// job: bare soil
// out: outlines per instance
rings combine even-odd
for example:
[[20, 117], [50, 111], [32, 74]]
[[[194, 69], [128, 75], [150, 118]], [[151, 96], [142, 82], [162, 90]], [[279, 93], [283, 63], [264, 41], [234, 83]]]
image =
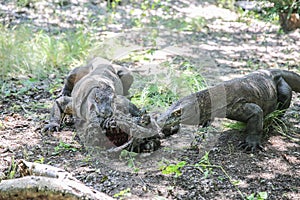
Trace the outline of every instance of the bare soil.
[[[66, 75], [62, 74], [54, 79], [50, 75], [48, 79], [32, 83], [25, 93], [20, 92], [24, 86], [19, 78], [9, 80], [6, 85], [12, 92], [6, 95], [2, 94], [0, 101], [0, 178], [6, 178], [11, 170], [12, 163], [19, 159], [41, 162], [66, 169], [88, 186], [113, 196], [130, 187], [130, 191], [120, 197], [124, 199], [245, 199], [252, 194], [256, 195], [260, 192], [267, 192], [269, 199], [300, 199], [300, 147], [299, 140], [300, 126], [299, 122], [300, 102], [299, 94], [294, 94], [292, 104], [281, 120], [287, 125], [287, 135], [283, 135], [280, 131], [272, 129], [265, 135], [263, 141], [264, 151], [248, 153], [236, 148], [244, 136], [243, 132], [224, 127], [224, 120], [218, 119], [213, 123], [212, 127], [200, 132], [197, 127], [184, 126], [179, 133], [162, 140], [162, 147], [153, 153], [141, 154], [131, 157], [123, 157], [106, 153], [99, 153], [87, 152], [83, 147], [77, 136], [73, 125], [66, 123], [61, 131], [52, 133], [42, 133], [41, 129], [47, 120], [53, 99], [48, 90], [51, 85], [57, 83], [57, 79], [62, 78]], [[300, 57], [299, 53], [300, 39], [299, 30], [287, 35], [279, 34], [277, 25], [251, 19], [245, 20], [238, 20], [240, 15], [226, 9], [219, 8], [210, 3], [191, 1], [176, 1], [176, 9], [187, 17], [204, 16], [208, 21], [207, 28], [198, 32], [175, 32], [160, 30], [157, 44], [160, 50], [152, 55], [152, 65], [139, 62], [134, 63], [122, 62], [126, 66], [137, 71], [134, 87], [138, 89], [141, 76], [165, 73], [161, 70], [160, 62], [178, 57], [187, 59], [199, 67], [199, 71], [206, 79], [209, 86], [218, 82], [236, 77], [257, 69], [266, 68], [278, 68], [294, 70], [299, 69]], [[114, 40], [125, 39], [127, 47], [132, 49], [145, 35], [140, 33], [148, 33], [146, 29], [137, 31], [129, 28]], [[176, 164], [181, 161], [186, 161], [186, 165], [180, 169], [182, 174], [177, 177], [173, 174], [166, 175], [162, 173], [161, 167], [171, 164]], [[18, 23], [25, 12], [29, 17], [31, 11], [39, 8], [35, 7], [11, 16], [7, 14], [13, 22]], [[205, 162], [206, 167], [196, 167], [207, 151], [210, 158]], [[116, 51], [111, 59], [120, 58], [120, 51]], [[118, 27], [111, 27], [110, 32], [119, 32]], [[103, 5], [92, 3], [88, 9]], [[3, 4], [2, 9], [8, 8], [13, 5]], [[73, 8], [81, 4], [70, 3]], [[133, 160], [134, 166], [127, 164]], [[182, 97], [187, 92], [181, 92]], [[71, 144], [67, 148], [64, 144]]]

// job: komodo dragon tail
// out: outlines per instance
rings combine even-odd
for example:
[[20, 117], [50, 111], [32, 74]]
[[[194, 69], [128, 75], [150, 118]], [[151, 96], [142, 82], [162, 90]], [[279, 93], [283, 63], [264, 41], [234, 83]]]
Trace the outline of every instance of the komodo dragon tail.
[[274, 69], [275, 70], [271, 70], [271, 72], [275, 79], [282, 77], [288, 84], [292, 89], [294, 91], [298, 93], [300, 93], [300, 75], [296, 73], [291, 71]]

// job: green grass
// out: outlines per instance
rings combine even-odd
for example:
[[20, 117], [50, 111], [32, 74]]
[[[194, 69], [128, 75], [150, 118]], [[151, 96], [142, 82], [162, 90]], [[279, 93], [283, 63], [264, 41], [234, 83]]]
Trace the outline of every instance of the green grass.
[[[135, 82], [130, 92], [135, 95], [130, 100], [139, 107], [142, 107], [148, 110], [155, 111], [159, 111], [156, 109], [164, 109], [171, 105], [172, 103], [176, 102], [179, 98], [201, 90], [207, 87], [204, 77], [201, 76], [199, 68], [186, 58], [179, 56], [175, 56], [171, 60], [160, 63], [158, 69], [161, 69], [160, 73], [146, 77], [140, 76], [138, 82]], [[147, 55], [155, 53], [153, 52], [144, 51], [144, 53], [138, 52], [133, 53], [129, 55], [126, 59], [127, 62], [136, 62], [142, 60], [149, 60], [150, 64], [152, 59], [148, 59]]]
[[[287, 138], [295, 142], [299, 142], [299, 139], [293, 137], [291, 131], [283, 118], [285, 111], [286, 110], [276, 110], [264, 117], [263, 124], [263, 129], [265, 133], [270, 133], [274, 131], [274, 132], [278, 133]], [[228, 123], [223, 123], [223, 127], [231, 129], [241, 131], [245, 130], [246, 126], [246, 123], [240, 122], [226, 122]]]
[[85, 59], [86, 55], [93, 43], [92, 38], [81, 30], [77, 30], [75, 33], [70, 31], [62, 33], [56, 35], [47, 33], [43, 31], [34, 31], [30, 28], [26, 26], [22, 26], [11, 28], [0, 26], [0, 65], [2, 69], [0, 73], [2, 80], [8, 79], [17, 75], [25, 74], [26, 75], [31, 75], [37, 78], [46, 76], [52, 72], [65, 71], [71, 66], [77, 65]]
[[66, 143], [62, 141], [59, 142], [59, 143], [54, 149], [53, 155], [57, 155], [65, 151], [74, 152], [79, 151], [77, 150], [81, 150], [77, 147], [76, 147], [73, 145], [69, 143]]
[[240, 131], [244, 130], [246, 127], [246, 123], [240, 122], [224, 122], [223, 125], [225, 128], [231, 129], [235, 130]]
[[278, 25], [279, 23], [279, 15], [275, 7], [265, 7], [260, 12], [253, 10], [247, 10], [245, 11], [241, 8], [237, 8], [235, 9], [239, 16], [238, 22], [244, 22], [250, 25], [252, 19], [261, 20], [259, 21], [268, 22]]
[[171, 90], [165, 85], [159, 85], [152, 83], [154, 84], [148, 84], [141, 92], [137, 92], [133, 97], [131, 101], [135, 103], [137, 106], [146, 108], [147, 109], [151, 109], [159, 107], [160, 108], [165, 108], [172, 104], [171, 103], [176, 101], [179, 97]]

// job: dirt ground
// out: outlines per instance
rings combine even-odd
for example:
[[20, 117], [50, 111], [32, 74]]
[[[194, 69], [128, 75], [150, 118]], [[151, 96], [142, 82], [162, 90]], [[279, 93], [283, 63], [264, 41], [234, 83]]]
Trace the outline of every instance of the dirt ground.
[[[118, 198], [127, 199], [248, 199], [253, 195], [259, 200], [259, 193], [266, 192], [269, 199], [300, 199], [300, 123], [299, 119], [300, 105], [300, 94], [293, 94], [293, 102], [282, 119], [287, 127], [286, 136], [276, 130], [271, 130], [264, 137], [263, 143], [264, 151], [248, 153], [236, 148], [243, 137], [243, 132], [223, 127], [228, 120], [217, 119], [210, 128], [201, 131], [196, 127], [183, 126], [180, 132], [162, 141], [162, 148], [152, 153], [129, 156], [112, 155], [104, 152], [96, 154], [86, 151], [81, 144], [72, 125], [66, 124], [61, 131], [52, 133], [42, 133], [41, 129], [47, 120], [53, 99], [47, 88], [57, 82], [50, 75], [49, 78], [31, 84], [31, 88], [25, 93], [18, 92], [23, 87], [18, 78], [11, 80], [5, 84], [12, 91], [8, 96], [0, 95], [0, 178], [6, 177], [14, 160], [25, 159], [32, 162], [37, 161], [65, 169], [88, 186], [112, 196], [119, 194]], [[140, 62], [130, 63], [126, 62], [122, 63], [136, 71], [134, 87], [138, 87], [139, 79], [143, 76], [164, 73], [160, 65], [164, 60], [171, 60], [178, 57], [187, 59], [197, 66], [209, 85], [240, 76], [256, 69], [277, 68], [294, 70], [299, 69], [300, 57], [299, 53], [300, 39], [300, 34], [299, 30], [289, 34], [278, 34], [278, 26], [257, 20], [240, 20], [237, 13], [217, 7], [212, 3], [190, 1], [190, 6], [184, 0], [180, 11], [186, 17], [205, 17], [209, 22], [205, 28], [198, 32], [172, 32], [159, 29], [157, 43], [158, 50], [151, 56], [151, 64]], [[139, 45], [141, 40], [146, 38], [149, 29], [134, 30], [128, 29], [107, 41], [106, 45], [114, 46], [114, 42], [124, 40], [125, 47], [120, 48], [111, 55], [111, 59], [120, 60]], [[174, 174], [163, 174], [161, 170], [162, 166], [178, 163], [185, 160], [186, 165], [179, 169], [182, 174], [178, 176]], [[183, 91], [180, 95], [184, 96], [187, 92]], [[63, 74], [58, 78], [63, 79]]]

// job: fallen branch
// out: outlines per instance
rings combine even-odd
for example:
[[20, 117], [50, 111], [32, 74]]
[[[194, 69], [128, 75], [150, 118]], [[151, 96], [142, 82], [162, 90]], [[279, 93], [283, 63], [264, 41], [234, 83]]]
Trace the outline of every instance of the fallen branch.
[[18, 165], [21, 174], [27, 176], [20, 178], [8, 180], [3, 180], [0, 184], [0, 200], [4, 200], [8, 199], [12, 200], [16, 199], [20, 200], [24, 199], [31, 199], [68, 200], [82, 199], [103, 200], [112, 200], [113, 198], [105, 194], [98, 191], [92, 189], [86, 186], [81, 182], [75, 178], [69, 173], [64, 170], [48, 165], [28, 162], [21, 160]]

